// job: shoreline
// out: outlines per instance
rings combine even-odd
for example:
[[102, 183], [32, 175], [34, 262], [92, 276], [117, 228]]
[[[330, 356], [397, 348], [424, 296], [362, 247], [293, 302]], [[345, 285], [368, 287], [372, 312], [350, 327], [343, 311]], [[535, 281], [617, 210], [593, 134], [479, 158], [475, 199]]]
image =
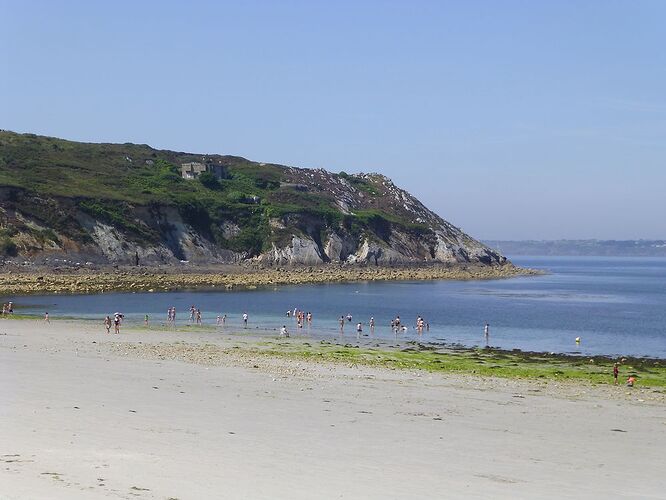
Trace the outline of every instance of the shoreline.
[[273, 268], [259, 269], [236, 266], [213, 267], [204, 269], [191, 268], [186, 271], [181, 269], [129, 268], [109, 270], [83, 269], [47, 269], [20, 271], [0, 271], [0, 294], [13, 296], [33, 294], [66, 293], [145, 292], [218, 289], [251, 289], [266, 286], [336, 283], [366, 281], [489, 280], [546, 274], [539, 270], [519, 268], [511, 264], [500, 266], [453, 266], [371, 267], [331, 266], [292, 268]]
[[[630, 376], [636, 377], [636, 387], [662, 390], [666, 402], [666, 359], [643, 356], [580, 355], [576, 354], [505, 349], [494, 347], [476, 347], [450, 343], [434, 343], [405, 338], [389, 338], [358, 337], [353, 334], [322, 337], [316, 330], [305, 333], [293, 333], [288, 337], [280, 336], [277, 328], [257, 327], [248, 330], [212, 325], [197, 325], [185, 323], [174, 329], [161, 324], [146, 327], [138, 322], [124, 325], [121, 334], [103, 334], [103, 340], [118, 343], [138, 343], [138, 350], [147, 349], [155, 355], [188, 362], [200, 363], [203, 355], [218, 360], [234, 351], [245, 355], [280, 359], [341, 364], [353, 363], [360, 366], [407, 370], [421, 370], [431, 373], [448, 374], [517, 380], [551, 382], [570, 384], [607, 385], [612, 382], [613, 364], [620, 363], [619, 387]], [[104, 331], [99, 321], [79, 318], [57, 318], [50, 318], [54, 323], [87, 329], [92, 327], [100, 334]], [[48, 327], [39, 316], [25, 316], [18, 319], [4, 318], [0, 325], [31, 322], [38, 328]], [[234, 344], [228, 348], [218, 347], [220, 342]], [[145, 337], [159, 342], [145, 343]]]
[[[233, 329], [197, 332], [196, 327], [170, 331], [165, 328], [127, 327], [127, 335], [135, 340], [136, 335], [155, 333], [159, 335], [180, 334], [195, 334], [190, 342], [181, 336], [175, 344], [166, 337], [163, 342], [152, 343], [140, 342], [133, 347], [136, 353], [147, 353], [160, 359], [173, 359], [200, 364], [211, 363], [233, 353], [245, 355], [314, 363], [351, 364], [364, 367], [397, 370], [417, 370], [438, 374], [472, 376], [484, 379], [500, 379], [569, 384], [573, 386], [582, 383], [590, 387], [612, 385], [613, 363], [620, 362], [620, 375], [617, 387], [622, 388], [627, 377], [636, 377], [636, 386], [658, 392], [666, 403], [666, 359], [623, 356], [578, 356], [561, 353], [535, 352], [494, 348], [478, 348], [444, 344], [428, 344], [412, 340], [362, 339], [338, 337], [326, 339], [301, 334], [284, 337], [269, 330], [261, 332], [244, 332]], [[221, 347], [217, 345], [221, 338], [232, 343], [231, 347]]]

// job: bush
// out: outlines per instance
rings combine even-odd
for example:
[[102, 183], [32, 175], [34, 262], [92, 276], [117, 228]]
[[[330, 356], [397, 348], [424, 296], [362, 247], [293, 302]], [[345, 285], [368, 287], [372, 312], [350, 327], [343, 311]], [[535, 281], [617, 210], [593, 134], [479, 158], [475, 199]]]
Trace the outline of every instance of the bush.
[[18, 233], [18, 229], [14, 226], [9, 224], [6, 228], [0, 229], [0, 237], [6, 237], [8, 238], [14, 236]]
[[216, 177], [212, 173], [208, 172], [202, 172], [198, 178], [199, 182], [204, 186], [209, 189], [218, 190], [222, 189], [222, 186]]
[[5, 238], [0, 239], [0, 255], [13, 257], [18, 254], [18, 250], [16, 244], [9, 238], [5, 237]]
[[184, 221], [199, 232], [208, 237], [212, 236], [211, 231], [211, 223], [212, 223], [209, 212], [205, 205], [199, 200], [193, 197], [187, 197], [180, 201], [178, 206], [180, 214]]

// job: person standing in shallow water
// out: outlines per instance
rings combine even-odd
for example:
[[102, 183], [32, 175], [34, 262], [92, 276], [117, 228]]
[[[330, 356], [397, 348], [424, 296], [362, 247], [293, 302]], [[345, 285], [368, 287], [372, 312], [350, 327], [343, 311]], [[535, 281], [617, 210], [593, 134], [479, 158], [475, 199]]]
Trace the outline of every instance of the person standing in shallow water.
[[244, 311], [242, 318], [243, 318], [244, 328], [247, 328], [248, 318], [248, 314], [245, 312]]
[[484, 327], [484, 334], [486, 345], [488, 345], [489, 339], [489, 325], [487, 322]]

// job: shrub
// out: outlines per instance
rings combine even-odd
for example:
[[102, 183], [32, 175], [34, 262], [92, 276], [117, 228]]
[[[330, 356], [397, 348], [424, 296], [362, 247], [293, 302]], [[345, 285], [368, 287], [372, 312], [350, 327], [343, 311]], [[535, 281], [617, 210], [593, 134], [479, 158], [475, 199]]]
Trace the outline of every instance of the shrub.
[[6, 237], [0, 239], [0, 255], [13, 257], [18, 254], [18, 250], [16, 244], [10, 239]]
[[5, 228], [0, 229], [0, 237], [6, 237], [8, 238], [14, 236], [18, 233], [18, 229], [14, 226], [13, 225], [9, 225]]
[[218, 190], [222, 189], [222, 186], [216, 177], [212, 173], [208, 172], [202, 172], [198, 178], [199, 182], [204, 186], [209, 189]]

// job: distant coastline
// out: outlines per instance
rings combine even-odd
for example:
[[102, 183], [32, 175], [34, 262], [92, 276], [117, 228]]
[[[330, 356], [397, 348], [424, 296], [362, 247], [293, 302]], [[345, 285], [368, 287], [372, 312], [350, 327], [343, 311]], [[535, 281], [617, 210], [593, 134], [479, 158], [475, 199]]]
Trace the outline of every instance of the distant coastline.
[[526, 240], [522, 241], [510, 240], [484, 240], [484, 243], [494, 249], [501, 251], [504, 255], [513, 256], [596, 256], [639, 257], [666, 257], [666, 240], [600, 240], [590, 239], [588, 240]]

